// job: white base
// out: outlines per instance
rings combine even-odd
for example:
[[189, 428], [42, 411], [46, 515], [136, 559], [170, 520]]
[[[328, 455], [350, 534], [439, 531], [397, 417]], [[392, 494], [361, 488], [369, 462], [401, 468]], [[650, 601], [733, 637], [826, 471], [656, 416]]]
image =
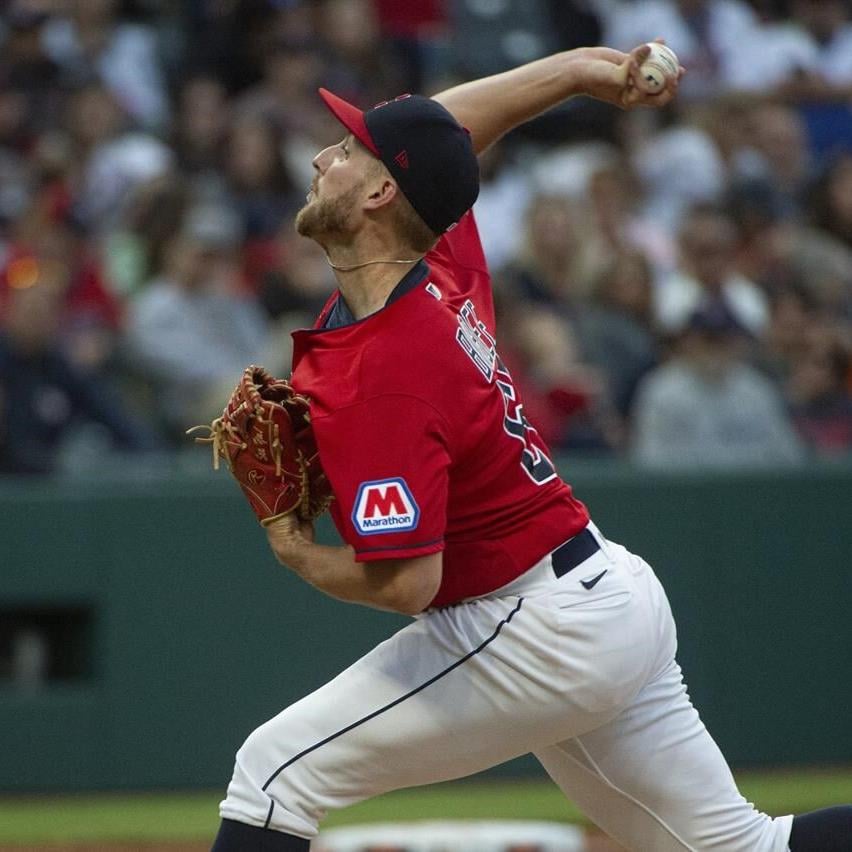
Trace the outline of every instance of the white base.
[[585, 852], [584, 835], [580, 828], [555, 823], [522, 821], [430, 821], [422, 822], [380, 824], [332, 829], [321, 833], [311, 846], [312, 852], [365, 852], [369, 849], [381, 847], [382, 852], [476, 852], [508, 852], [514, 847], [534, 847], [537, 852]]

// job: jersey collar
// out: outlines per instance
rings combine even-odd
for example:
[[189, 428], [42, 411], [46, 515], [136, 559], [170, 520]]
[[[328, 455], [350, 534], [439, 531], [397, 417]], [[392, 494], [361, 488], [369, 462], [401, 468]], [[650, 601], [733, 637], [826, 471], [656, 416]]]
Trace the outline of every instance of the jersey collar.
[[[426, 261], [422, 259], [404, 275], [389, 295], [384, 307], [386, 307], [412, 290], [426, 279], [429, 274], [429, 268]], [[338, 292], [337, 297], [322, 326], [323, 330], [338, 328], [353, 324], [357, 321], [343, 298], [342, 294]]]

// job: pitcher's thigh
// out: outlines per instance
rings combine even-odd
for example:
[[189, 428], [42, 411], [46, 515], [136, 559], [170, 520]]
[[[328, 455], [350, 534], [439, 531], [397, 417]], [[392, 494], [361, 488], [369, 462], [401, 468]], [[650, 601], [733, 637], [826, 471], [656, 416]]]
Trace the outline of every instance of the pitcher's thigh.
[[687, 850], [722, 852], [786, 852], [792, 816], [773, 819], [757, 810], [740, 795], [727, 763], [690, 702], [676, 662], [661, 677], [646, 686], [632, 704], [614, 720], [591, 733], [536, 751], [536, 756], [563, 791], [586, 815], [627, 849], [636, 852], [683, 852]]
[[544, 670], [528, 672], [528, 679], [521, 678], [512, 663], [522, 655], [534, 657], [526, 642], [538, 631], [536, 611], [522, 610], [519, 600], [500, 600], [441, 613], [403, 629], [323, 687], [299, 701], [253, 732], [238, 752], [232, 780], [220, 809], [221, 816], [310, 838], [325, 813], [390, 790], [461, 777], [522, 754], [559, 737], [546, 738], [547, 723], [556, 724], [556, 690], [550, 687]]

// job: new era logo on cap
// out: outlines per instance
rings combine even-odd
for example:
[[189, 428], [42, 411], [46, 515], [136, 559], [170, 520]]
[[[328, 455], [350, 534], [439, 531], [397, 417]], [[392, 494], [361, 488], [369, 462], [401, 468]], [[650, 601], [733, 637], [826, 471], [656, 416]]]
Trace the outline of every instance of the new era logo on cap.
[[416, 529], [419, 519], [419, 509], [405, 480], [399, 477], [365, 482], [359, 486], [352, 513], [352, 523], [361, 535], [407, 531]]
[[394, 157], [394, 161], [403, 169], [409, 169], [409, 163], [408, 154], [406, 150], [402, 150]]

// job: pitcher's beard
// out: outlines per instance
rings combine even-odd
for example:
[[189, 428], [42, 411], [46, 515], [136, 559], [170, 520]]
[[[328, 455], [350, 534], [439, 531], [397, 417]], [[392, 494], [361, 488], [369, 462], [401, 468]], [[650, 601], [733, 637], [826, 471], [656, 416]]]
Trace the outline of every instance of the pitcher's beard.
[[338, 238], [348, 236], [351, 232], [350, 219], [352, 210], [363, 187], [359, 184], [335, 199], [318, 198], [315, 193], [314, 198], [298, 211], [295, 221], [295, 227], [299, 234], [313, 239], [323, 245], [328, 237]]

